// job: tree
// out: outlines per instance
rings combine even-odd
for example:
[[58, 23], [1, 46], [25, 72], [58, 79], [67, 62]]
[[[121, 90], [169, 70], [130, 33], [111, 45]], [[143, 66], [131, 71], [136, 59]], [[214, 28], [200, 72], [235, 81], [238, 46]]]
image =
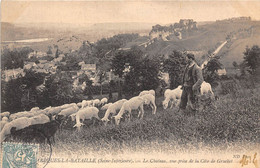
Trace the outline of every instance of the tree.
[[52, 55], [53, 54], [52, 51], [52, 46], [48, 46], [47, 56], [48, 55]]
[[163, 65], [163, 71], [169, 73], [170, 83], [170, 89], [174, 89], [174, 88], [178, 87], [178, 85], [182, 84], [182, 75], [183, 75], [186, 63], [185, 58], [181, 52], [179, 51], [174, 50], [164, 62]]
[[45, 94], [48, 98], [51, 106], [55, 106], [60, 105], [71, 102], [73, 97], [73, 81], [72, 76], [70, 73], [66, 72], [61, 72], [59, 71], [55, 74], [51, 75], [46, 78], [45, 85], [45, 90], [43, 94]]
[[98, 82], [99, 83], [101, 87], [100, 93], [101, 97], [103, 94], [103, 90], [102, 85], [106, 78], [106, 71], [99, 71], [98, 76], [99, 77]]
[[121, 82], [124, 72], [123, 72], [125, 68], [125, 64], [127, 60], [126, 61], [127, 57], [127, 56], [125, 51], [117, 51], [115, 55], [113, 59], [112, 58], [112, 63], [111, 67], [115, 75], [118, 75], [120, 79], [118, 82], [118, 99], [122, 99], [122, 89], [121, 85], [122, 86]]
[[59, 68], [60, 70], [65, 71], [76, 71], [80, 69], [81, 67], [78, 63], [82, 60], [78, 57], [77, 56], [75, 53], [72, 53], [67, 55], [65, 61], [66, 59], [66, 65], [60, 65]]
[[1, 81], [1, 110], [4, 111], [8, 111], [12, 113], [16, 112], [21, 111], [22, 107], [22, 103], [21, 102], [23, 94], [23, 90], [22, 79], [20, 78], [16, 78], [18, 79], [12, 79], [7, 82], [3, 81]]
[[44, 73], [39, 73], [35, 71], [31, 70], [25, 70], [25, 75], [26, 76], [22, 77], [22, 85], [24, 86], [23, 91], [22, 103], [22, 107], [27, 110], [31, 109], [32, 107], [39, 106], [38, 104], [39, 102], [41, 106], [41, 102], [39, 101], [38, 100], [38, 95], [42, 94], [40, 93], [38, 93], [36, 87], [42, 84], [44, 81], [46, 74]]
[[256, 75], [260, 73], [259, 69], [260, 61], [260, 48], [256, 45], [255, 45], [251, 48], [247, 47], [244, 53], [244, 65], [248, 68], [247, 71], [252, 75]]
[[84, 91], [84, 93], [88, 96], [88, 100], [92, 100], [93, 99], [93, 95], [92, 88], [93, 81], [87, 78], [86, 82], [85, 80], [86, 84], [86, 87]]
[[22, 47], [24, 48], [20, 48], [12, 50], [8, 49], [4, 49], [2, 52], [1, 59], [1, 68], [2, 70], [9, 69], [23, 68], [25, 59], [28, 59], [28, 54], [33, 51], [32, 49], [27, 47]]
[[39, 105], [38, 104], [37, 98], [38, 99], [37, 91], [36, 87], [42, 84], [45, 76], [45, 74], [36, 72], [31, 70], [26, 70], [24, 76], [21, 76], [15, 79], [12, 79], [6, 82], [2, 80], [1, 86], [2, 110], [5, 110], [13, 112], [32, 109], [31, 108]]
[[141, 59], [143, 58], [144, 54], [137, 46], [133, 46], [130, 50], [126, 51], [120, 51], [116, 53], [114, 58], [113, 58], [111, 67], [115, 74], [116, 75], [118, 75], [121, 80], [119, 80], [119, 84], [118, 87], [119, 89], [118, 94], [118, 98], [121, 99], [122, 95], [122, 85], [121, 81], [124, 77], [125, 82], [125, 86], [123, 88], [127, 95], [128, 94], [132, 94], [136, 91], [137, 87], [137, 81], [140, 71], [140, 67]]
[[116, 83], [112, 80], [110, 81], [109, 82], [109, 96], [108, 101], [111, 102], [112, 102], [113, 97], [112, 92], [112, 88], [115, 84]]
[[58, 46], [55, 54], [55, 58], [58, 58], [59, 56], [59, 51]]
[[220, 69], [222, 69], [222, 65], [219, 61], [220, 57], [216, 57], [216, 56], [214, 57], [208, 61], [207, 65], [204, 67], [203, 72], [203, 76], [205, 81], [213, 85], [214, 85], [215, 81], [220, 78], [219, 77], [219, 76], [217, 72]]
[[117, 53], [114, 58], [112, 63], [112, 67], [114, 71], [114, 73], [124, 80], [123, 90], [125, 94], [125, 95], [130, 97], [134, 95], [136, 93], [142, 90], [146, 90], [155, 89], [158, 87], [159, 83], [159, 79], [158, 77], [160, 64], [158, 64], [158, 60], [152, 60], [147, 56], [145, 56], [145, 53], [136, 46], [133, 46], [130, 50], [126, 51], [121, 51]]
[[238, 67], [238, 65], [236, 61], [235, 61], [231, 64], [236, 68]]
[[135, 79], [134, 83], [135, 82], [137, 86], [135, 91], [138, 91], [154, 89], [155, 90], [159, 85], [159, 74], [160, 64], [158, 64], [158, 60], [156, 59], [151, 59], [147, 56], [143, 58], [138, 60], [138, 62], [132, 67], [134, 67], [131, 72], [133, 72], [133, 75], [135, 75]]

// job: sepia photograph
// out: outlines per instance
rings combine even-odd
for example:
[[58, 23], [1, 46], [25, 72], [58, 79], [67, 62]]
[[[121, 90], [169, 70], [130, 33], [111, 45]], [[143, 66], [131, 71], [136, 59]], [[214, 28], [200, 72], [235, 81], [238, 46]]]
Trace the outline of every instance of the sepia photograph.
[[142, 0], [82, 0], [78, 1], [66, 0], [1, 0], [1, 45], [1, 74], [0, 167], [7, 168], [158, 168], [260, 168], [260, 1], [235, 0], [231, 1], [209, 0], [184, 1]]

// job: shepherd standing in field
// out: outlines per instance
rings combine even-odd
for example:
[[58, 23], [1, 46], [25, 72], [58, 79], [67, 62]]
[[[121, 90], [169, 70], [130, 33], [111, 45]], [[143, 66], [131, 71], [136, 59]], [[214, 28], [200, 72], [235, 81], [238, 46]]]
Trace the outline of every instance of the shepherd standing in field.
[[186, 58], [187, 63], [188, 63], [185, 69], [183, 76], [183, 80], [182, 87], [183, 91], [181, 96], [180, 109], [184, 113], [188, 102], [190, 102], [190, 106], [193, 112], [197, 111], [198, 109], [198, 103], [196, 97], [199, 92], [200, 87], [203, 81], [202, 69], [199, 67], [195, 61], [195, 58], [193, 54], [187, 54], [185, 58]]

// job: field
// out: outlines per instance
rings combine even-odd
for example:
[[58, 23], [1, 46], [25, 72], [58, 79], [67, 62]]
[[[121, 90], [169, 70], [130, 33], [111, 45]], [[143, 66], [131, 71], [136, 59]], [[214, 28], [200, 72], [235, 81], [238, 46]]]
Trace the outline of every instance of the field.
[[[134, 119], [130, 122], [123, 122], [118, 126], [111, 124], [106, 127], [102, 125], [98, 126], [91, 126], [84, 128], [79, 132], [72, 129], [65, 129], [58, 131], [55, 136], [56, 142], [53, 146], [53, 154], [60, 156], [93, 156], [100, 155], [104, 156], [109, 155], [120, 155], [120, 154], [145, 152], [145, 154], [159, 153], [170, 154], [181, 152], [188, 153], [188, 152], [204, 150], [209, 153], [214, 149], [225, 151], [233, 151], [256, 150], [259, 146], [260, 140], [259, 135], [260, 131], [259, 118], [260, 104], [259, 85], [255, 88], [245, 88], [239, 84], [227, 82], [222, 91], [226, 94], [218, 94], [219, 98], [215, 103], [217, 108], [210, 106], [199, 112], [195, 116], [191, 115], [187, 115], [177, 112], [177, 109], [171, 109], [163, 110], [161, 105], [159, 105], [163, 98], [157, 98], [158, 109], [156, 115], [152, 115], [150, 108], [145, 109], [145, 115], [143, 120]], [[49, 153], [49, 145], [41, 145], [41, 157], [47, 157]]]

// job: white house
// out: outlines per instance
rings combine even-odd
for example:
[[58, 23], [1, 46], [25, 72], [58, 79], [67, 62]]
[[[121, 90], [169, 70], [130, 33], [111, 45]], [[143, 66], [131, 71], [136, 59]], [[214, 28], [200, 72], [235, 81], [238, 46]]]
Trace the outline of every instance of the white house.
[[226, 75], [227, 73], [225, 68], [223, 69], [219, 69], [217, 72], [219, 76]]

